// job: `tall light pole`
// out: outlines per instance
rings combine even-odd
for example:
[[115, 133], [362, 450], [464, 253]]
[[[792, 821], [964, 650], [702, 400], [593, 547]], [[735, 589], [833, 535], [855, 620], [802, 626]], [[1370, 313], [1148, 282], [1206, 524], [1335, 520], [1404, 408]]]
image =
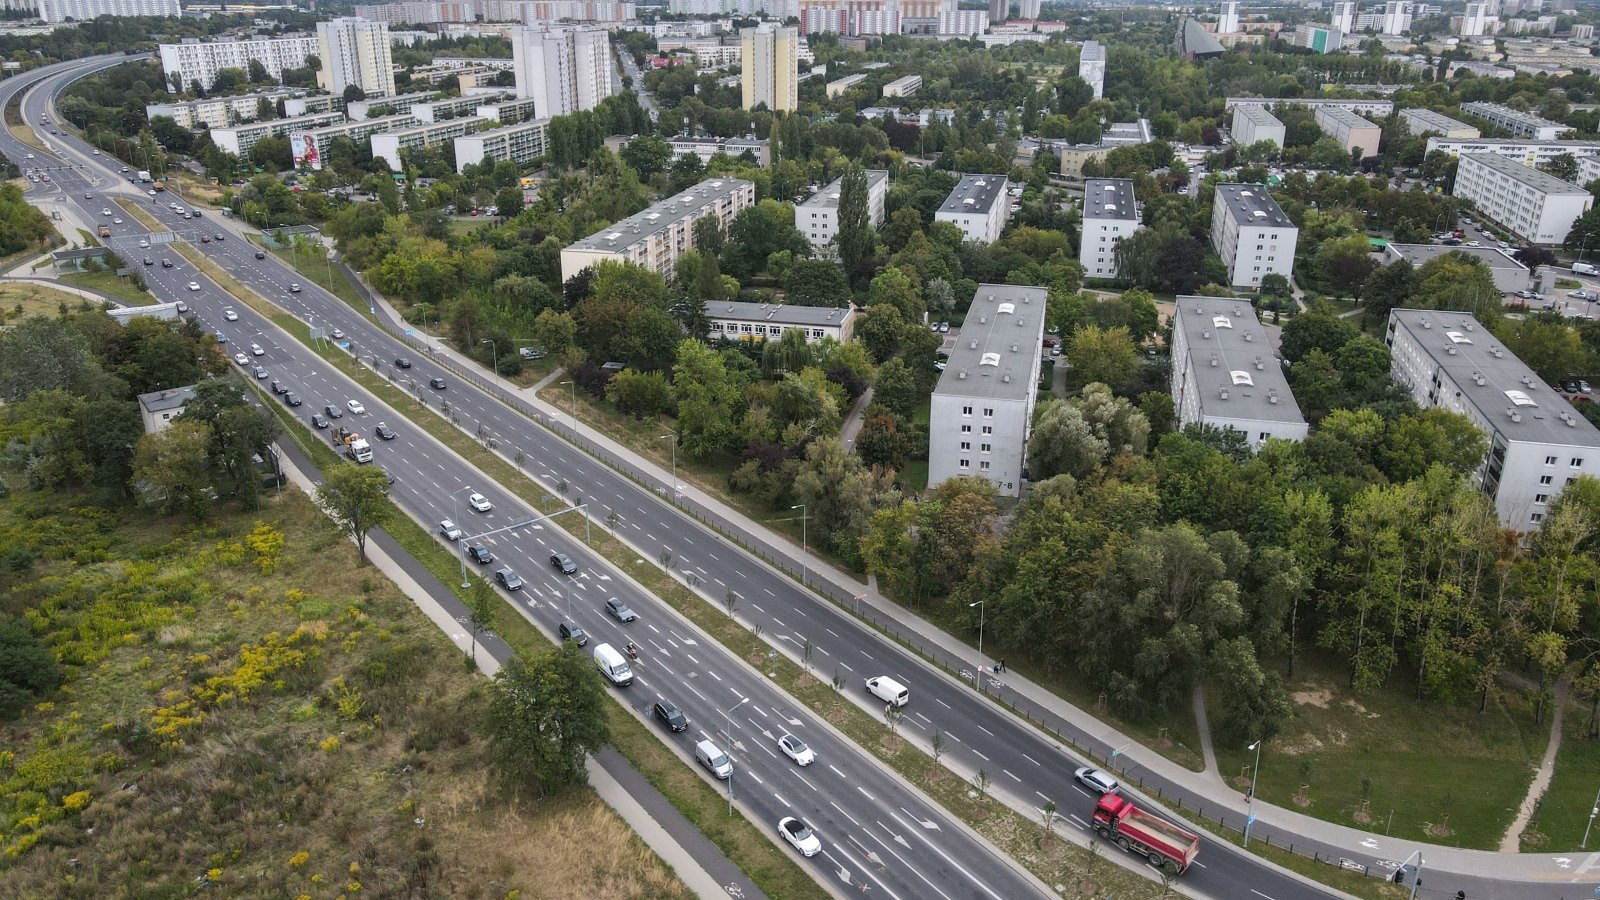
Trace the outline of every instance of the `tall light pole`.
[[975, 681], [976, 689], [981, 693], [982, 689], [983, 659], [983, 643], [985, 612], [985, 599], [969, 603], [969, 608], [976, 607], [980, 609], [980, 632], [978, 648], [979, 656]]
[[659, 436], [657, 440], [671, 439], [672, 455], [672, 489], [674, 502], [676, 502], [678, 495], [678, 478], [676, 468], [676, 449], [678, 441], [678, 436], [675, 432]]
[[575, 381], [561, 381], [559, 385], [566, 385], [571, 387], [571, 395], [570, 412], [572, 419], [572, 425], [575, 435], [577, 431], [577, 422], [575, 400], [575, 392], [576, 388]]
[[1586, 850], [1587, 841], [1594, 822], [1597, 815], [1600, 815], [1600, 790], [1597, 790], [1596, 799], [1591, 809], [1591, 813], [1582, 843], [1580, 848]]
[[805, 504], [798, 504], [790, 507], [790, 509], [799, 509], [801, 513], [800, 519], [802, 523], [802, 585], [807, 584], [809, 575], [808, 559], [809, 555], [808, 549], [807, 528], [808, 518]]
[[1253, 803], [1259, 771], [1260, 751], [1265, 739], [1261, 739], [1251, 745], [1246, 749], [1255, 751], [1255, 761], [1252, 772], [1252, 784], [1247, 800], [1247, 821], [1243, 837], [1243, 847], [1248, 847], [1251, 829], [1255, 820], [1253, 809]]
[[462, 579], [461, 588], [466, 589], [470, 587], [470, 582], [465, 563], [466, 558], [465, 535], [461, 531], [461, 519], [459, 513], [459, 495], [463, 492], [469, 492], [473, 489], [468, 486], [461, 490], [453, 493], [452, 497], [454, 518], [452, 520], [455, 525], [459, 535], [456, 542], [458, 546], [458, 558]]
[[728, 745], [725, 751], [729, 758], [729, 770], [727, 798], [728, 808], [728, 815], [732, 816], [733, 784], [733, 740], [731, 734], [732, 719], [728, 714], [751, 699], [747, 695], [728, 709], [720, 712], [728, 723], [721, 730], [725, 737], [725, 741]]
[[491, 363], [491, 374], [498, 377], [498, 358], [497, 345], [494, 339], [481, 339], [479, 344], [486, 343], [491, 345], [492, 362]]

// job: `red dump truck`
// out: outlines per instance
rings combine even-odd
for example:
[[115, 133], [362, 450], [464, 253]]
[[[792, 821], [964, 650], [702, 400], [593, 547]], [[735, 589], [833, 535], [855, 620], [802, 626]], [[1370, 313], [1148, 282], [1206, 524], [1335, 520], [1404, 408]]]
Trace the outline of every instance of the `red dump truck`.
[[1109, 793], [1101, 796], [1093, 813], [1092, 827], [1101, 838], [1113, 842], [1123, 850], [1135, 852], [1146, 857], [1150, 865], [1177, 874], [1184, 872], [1197, 856], [1200, 844], [1199, 836], [1163, 819], [1139, 809], [1130, 801], [1118, 795]]

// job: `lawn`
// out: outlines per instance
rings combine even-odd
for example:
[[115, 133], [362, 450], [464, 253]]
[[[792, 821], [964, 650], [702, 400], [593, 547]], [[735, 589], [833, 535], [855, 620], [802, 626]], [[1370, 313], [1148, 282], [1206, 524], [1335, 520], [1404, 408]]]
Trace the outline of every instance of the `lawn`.
[[[1586, 737], [1590, 710], [1582, 703], [1571, 703], [1567, 708], [1563, 724], [1563, 741], [1557, 753], [1553, 777], [1528, 828], [1522, 835], [1522, 849], [1526, 852], [1570, 852], [1579, 850], [1589, 824], [1596, 791], [1600, 788], [1600, 742]], [[1589, 836], [1588, 844], [1600, 846], [1600, 831]]]
[[156, 302], [154, 297], [147, 291], [136, 288], [129, 277], [119, 277], [109, 270], [101, 270], [61, 275], [58, 280], [66, 284], [98, 292], [115, 298], [130, 306], [145, 306]]
[[0, 326], [31, 316], [40, 315], [55, 318], [63, 309], [74, 310], [87, 301], [77, 295], [30, 283], [0, 283]]
[[[1397, 673], [1391, 686], [1360, 695], [1348, 691], [1346, 668], [1326, 653], [1303, 653], [1295, 678], [1288, 684], [1295, 715], [1262, 749], [1258, 794], [1265, 801], [1341, 824], [1410, 839], [1478, 849], [1496, 849], [1512, 821], [1546, 745], [1548, 725], [1534, 725], [1532, 692], [1505, 684], [1484, 714], [1471, 699], [1459, 704], [1413, 700], [1411, 684]], [[1244, 790], [1253, 758], [1244, 741], [1217, 741], [1216, 747], [1220, 772]], [[1309, 786], [1298, 801], [1302, 782]]]

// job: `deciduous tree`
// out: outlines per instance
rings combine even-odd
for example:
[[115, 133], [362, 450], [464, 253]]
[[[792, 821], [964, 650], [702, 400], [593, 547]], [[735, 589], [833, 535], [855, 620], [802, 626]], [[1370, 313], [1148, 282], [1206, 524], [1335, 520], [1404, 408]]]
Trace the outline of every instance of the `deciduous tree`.
[[316, 499], [334, 521], [357, 542], [359, 565], [366, 565], [365, 546], [367, 535], [370, 530], [383, 524], [394, 511], [388, 496], [388, 486], [386, 474], [376, 467], [340, 462], [325, 470], [323, 483], [317, 488]]
[[517, 654], [498, 671], [492, 687], [488, 718], [491, 742], [499, 768], [512, 783], [539, 791], [541, 795], [586, 781], [585, 757], [605, 744], [609, 737], [605, 695], [596, 669], [571, 642], [529, 657]]

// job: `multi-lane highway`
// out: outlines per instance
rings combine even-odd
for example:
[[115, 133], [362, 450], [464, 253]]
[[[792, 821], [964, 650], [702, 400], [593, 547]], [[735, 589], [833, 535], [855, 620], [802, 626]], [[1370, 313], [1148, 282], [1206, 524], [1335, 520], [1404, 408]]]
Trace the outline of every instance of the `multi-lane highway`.
[[[43, 135], [55, 151], [83, 169], [63, 168], [49, 187], [95, 222], [109, 192], [141, 204], [179, 234], [226, 233], [225, 241], [197, 245], [208, 257], [300, 318], [343, 331], [355, 352], [437, 407], [445, 399], [461, 422], [479, 423], [506, 452], [522, 451], [531, 472], [588, 500], [598, 525], [616, 513], [619, 535], [653, 559], [670, 550], [679, 571], [693, 574], [712, 598], [733, 590], [741, 596], [740, 617], [783, 646], [811, 642], [816, 667], [845, 676], [848, 695], [866, 704], [860, 682], [871, 675], [889, 674], [912, 688], [902, 731], [925, 745], [936, 730], [945, 737], [945, 760], [958, 770], [989, 772], [995, 794], [1024, 811], [1053, 799], [1070, 826], [1082, 829], [1093, 801], [1071, 778], [1077, 761], [1048, 737], [947, 678], [804, 588], [767, 568], [651, 491], [576, 450], [550, 431], [445, 371], [397, 336], [310, 283], [294, 294], [286, 286], [300, 277], [271, 256], [257, 261], [253, 248], [210, 212], [196, 225], [117, 177], [119, 166], [69, 138]], [[508, 529], [484, 542], [529, 583], [516, 605], [551, 630], [565, 614], [600, 639], [619, 645], [631, 636], [646, 648], [641, 680], [631, 689], [634, 705], [643, 710], [658, 694], [670, 697], [688, 712], [696, 739], [732, 725], [740, 764], [737, 794], [756, 818], [768, 822], [799, 808], [823, 835], [825, 852], [812, 862], [824, 883], [881, 879], [879, 888], [901, 897], [1032, 895], [1040, 886], [912, 794], [718, 647], [698, 642], [659, 604], [607, 570], [558, 530], [535, 525]], [[532, 514], [457, 459], [217, 287], [174, 253], [174, 268], [144, 270], [159, 299], [184, 299], [233, 345], [261, 343], [268, 373], [304, 398], [303, 415], [357, 398], [369, 412], [353, 419], [364, 436], [380, 418], [400, 431], [397, 440], [376, 443], [379, 463], [398, 477], [395, 499], [425, 524], [452, 517], [469, 533], [509, 526]], [[1313, 898], [1331, 895], [1220, 841], [1208, 840], [1199, 862], [1182, 878], [1186, 889], [1213, 897]], [[1428, 878], [1427, 892], [1465, 890], [1470, 897], [1571, 897], [1573, 884], [1510, 882], [1436, 872]], [[804, 772], [784, 766], [767, 734], [788, 727], [818, 748], [823, 760]], [[23, 104], [27, 123], [38, 124], [51, 96], [77, 73], [47, 74]], [[1365, 853], [1318, 845], [1323, 855], [1378, 867], [1404, 857], [1379, 845]], [[138, 266], [142, 225], [125, 215], [110, 243]], [[641, 621], [624, 627], [599, 612], [606, 597], [620, 596], [641, 613]], [[470, 486], [488, 495], [496, 508], [483, 516], [456, 509]], [[553, 550], [571, 553], [580, 563], [577, 578], [558, 577], [546, 561]], [[1254, 836], [1311, 843], [1258, 821]], [[1059, 730], [1098, 750], [1097, 742], [1062, 721]], [[31, 73], [0, 84], [0, 102], [11, 95]], [[25, 151], [7, 134], [0, 141], [13, 160]], [[1185, 791], [1156, 777], [1146, 781], [1169, 795]], [[426, 387], [434, 376], [447, 379], [443, 392]], [[745, 697], [753, 698], [728, 716], [722, 711]], [[414, 364], [402, 371], [391, 364], [402, 356]], [[241, 318], [227, 322], [221, 312], [230, 306]], [[868, 866], [869, 850], [885, 867]]]

